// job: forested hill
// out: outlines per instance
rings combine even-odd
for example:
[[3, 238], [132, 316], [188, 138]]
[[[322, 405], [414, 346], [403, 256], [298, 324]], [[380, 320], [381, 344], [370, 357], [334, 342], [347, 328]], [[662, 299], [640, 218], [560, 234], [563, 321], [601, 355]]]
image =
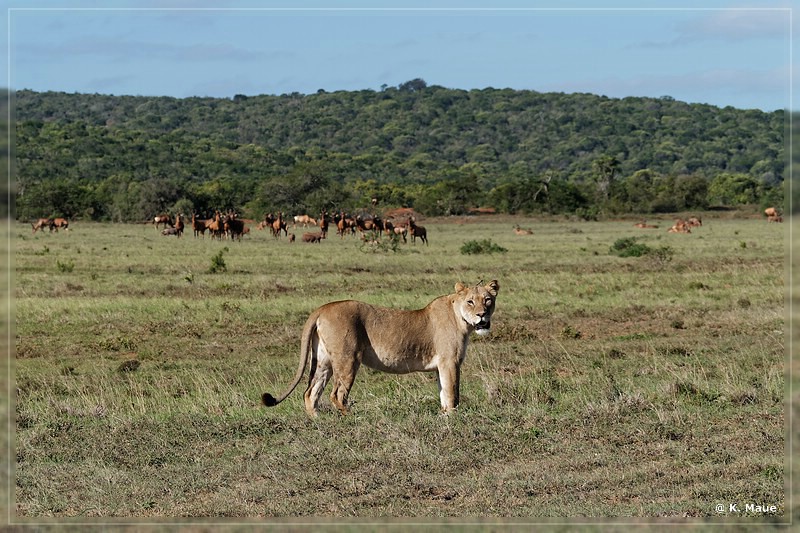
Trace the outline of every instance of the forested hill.
[[784, 111], [765, 112], [680, 102], [668, 97], [615, 99], [587, 94], [544, 93], [505, 89], [461, 90], [430, 86], [420, 79], [382, 90], [224, 98], [185, 98], [120, 96], [17, 91], [15, 101], [19, 217], [54, 215], [120, 220], [142, 220], [161, 210], [238, 209], [254, 216], [265, 210], [318, 212], [319, 208], [359, 209], [375, 196], [383, 206], [409, 205], [426, 214], [458, 214], [478, 205], [504, 212], [646, 212], [701, 208], [716, 204], [775, 203], [781, 200], [784, 165]]

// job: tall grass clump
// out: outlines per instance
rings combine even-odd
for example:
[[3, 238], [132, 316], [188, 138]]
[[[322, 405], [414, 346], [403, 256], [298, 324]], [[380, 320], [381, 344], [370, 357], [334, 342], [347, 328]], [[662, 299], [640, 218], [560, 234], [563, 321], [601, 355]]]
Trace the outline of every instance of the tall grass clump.
[[56, 263], [59, 272], [64, 273], [69, 273], [73, 271], [75, 266], [73, 262], [67, 260], [63, 262], [58, 259]]

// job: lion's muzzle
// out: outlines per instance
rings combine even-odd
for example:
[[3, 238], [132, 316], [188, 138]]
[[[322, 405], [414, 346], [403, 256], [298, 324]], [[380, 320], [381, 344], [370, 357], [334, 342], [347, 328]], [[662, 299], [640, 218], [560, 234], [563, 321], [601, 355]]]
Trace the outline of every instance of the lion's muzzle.
[[475, 333], [481, 336], [487, 335], [490, 331], [491, 324], [490, 320], [485, 319], [481, 319], [476, 325], [475, 323], [474, 329]]

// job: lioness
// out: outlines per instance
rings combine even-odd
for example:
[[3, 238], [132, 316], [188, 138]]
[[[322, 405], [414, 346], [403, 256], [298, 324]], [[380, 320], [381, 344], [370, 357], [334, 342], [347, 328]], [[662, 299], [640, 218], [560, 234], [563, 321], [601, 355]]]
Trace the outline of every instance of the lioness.
[[334, 382], [330, 398], [335, 407], [343, 414], [347, 413], [348, 396], [360, 364], [386, 372], [402, 374], [418, 371], [438, 371], [441, 408], [446, 413], [453, 410], [459, 403], [460, 368], [465, 358], [469, 334], [473, 331], [483, 336], [489, 332], [499, 285], [494, 279], [483, 287], [480, 283], [469, 288], [461, 283], [455, 283], [455, 293], [436, 298], [421, 310], [401, 310], [378, 307], [362, 302], [350, 300], [329, 303], [313, 311], [305, 324], [301, 340], [300, 361], [293, 383], [278, 399], [266, 392], [261, 396], [265, 406], [275, 406], [285, 399], [296, 387], [302, 378], [311, 355], [309, 383], [304, 395], [306, 413], [313, 418], [317, 415], [318, 402], [327, 383], [333, 376]]

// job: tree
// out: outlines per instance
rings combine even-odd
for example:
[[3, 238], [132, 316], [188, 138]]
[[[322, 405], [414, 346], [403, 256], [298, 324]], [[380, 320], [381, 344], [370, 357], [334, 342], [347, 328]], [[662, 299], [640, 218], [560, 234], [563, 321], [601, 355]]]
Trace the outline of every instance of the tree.
[[611, 185], [617, 173], [620, 163], [616, 158], [612, 156], [604, 155], [594, 160], [592, 167], [595, 172], [595, 177], [598, 191], [601, 201], [606, 202], [609, 200]]
[[706, 209], [708, 206], [708, 183], [703, 177], [696, 175], [690, 175], [686, 176], [678, 176], [675, 181], [674, 194], [679, 203], [678, 205], [679, 209]]
[[711, 182], [708, 188], [708, 199], [712, 202], [724, 205], [736, 205], [757, 203], [758, 199], [758, 182], [753, 178], [744, 174], [722, 173], [715, 177]]
[[415, 78], [415, 79], [407, 81], [398, 85], [398, 90], [402, 92], [417, 92], [427, 87], [427, 83], [423, 79], [419, 78]]
[[652, 202], [656, 195], [655, 186], [658, 175], [649, 169], [643, 169], [636, 172], [625, 180], [624, 188], [625, 192], [625, 204], [628, 211], [645, 213], [650, 211]]

